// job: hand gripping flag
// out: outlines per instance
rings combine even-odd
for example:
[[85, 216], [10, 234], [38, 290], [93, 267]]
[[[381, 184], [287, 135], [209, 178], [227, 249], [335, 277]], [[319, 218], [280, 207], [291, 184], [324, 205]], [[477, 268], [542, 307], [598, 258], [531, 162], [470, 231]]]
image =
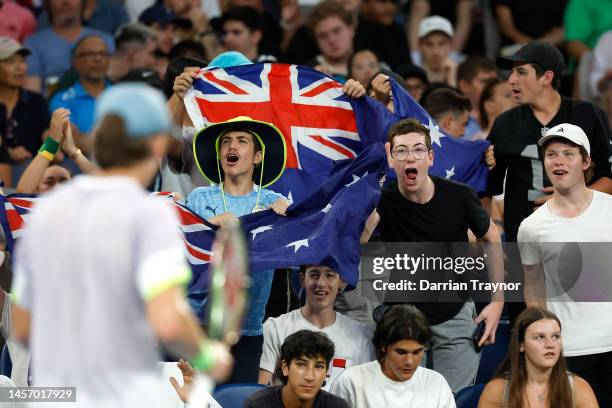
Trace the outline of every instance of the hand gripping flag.
[[[404, 117], [414, 117], [431, 127], [433, 122], [422, 108], [398, 84], [393, 84], [397, 114], [391, 113], [380, 103], [368, 97], [355, 99], [348, 98], [342, 91], [342, 85], [318, 71], [305, 67], [283, 64], [253, 64], [228, 68], [202, 69], [184, 100], [190, 117], [197, 128], [239, 116], [245, 116], [275, 124], [281, 131], [286, 140], [287, 150], [287, 165], [283, 177], [270, 187], [296, 202], [305, 197], [328, 177], [334, 167], [335, 161], [355, 158], [358, 153], [371, 144], [386, 141], [387, 132], [391, 124]], [[465, 143], [452, 141], [434, 126], [432, 130], [436, 157], [440, 159], [440, 164], [435, 164], [432, 174], [467, 182], [474, 187], [486, 183], [487, 170], [481, 156], [488, 142]]]

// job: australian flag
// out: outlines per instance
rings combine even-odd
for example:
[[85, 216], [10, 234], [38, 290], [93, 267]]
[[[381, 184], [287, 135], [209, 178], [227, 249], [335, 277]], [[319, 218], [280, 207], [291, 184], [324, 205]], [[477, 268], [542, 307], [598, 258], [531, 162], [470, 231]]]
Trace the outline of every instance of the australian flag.
[[[378, 181], [387, 169], [383, 145], [379, 143], [366, 149], [355, 159], [336, 163], [336, 169], [324, 184], [320, 185], [303, 200], [290, 206], [287, 211], [287, 216], [280, 216], [269, 210], [240, 217], [240, 222], [248, 242], [251, 271], [281, 268], [304, 264], [325, 264], [338, 272], [349, 285], [355, 285], [358, 277], [359, 249], [359, 238], [367, 218], [379, 201], [380, 191]], [[185, 254], [192, 268], [193, 278], [189, 289], [195, 291], [206, 291], [209, 283], [207, 269], [214, 255], [211, 249], [217, 227], [211, 224], [169, 197], [168, 204], [174, 206], [178, 214], [179, 226], [185, 237]], [[8, 248], [12, 251], [14, 240], [20, 236], [25, 226], [25, 220], [38, 197], [17, 194], [0, 197], [4, 207], [0, 211], [0, 220], [7, 240]]]
[[286, 140], [287, 152], [287, 165], [283, 177], [270, 187], [294, 201], [300, 201], [329, 177], [337, 161], [353, 159], [365, 148], [375, 143], [385, 142], [388, 128], [400, 118], [413, 117], [430, 127], [435, 155], [432, 174], [468, 183], [478, 191], [483, 191], [488, 172], [481, 155], [489, 143], [484, 141], [472, 142], [453, 139], [439, 130], [433, 121], [411, 96], [397, 84], [392, 83], [396, 114], [388, 111], [383, 105], [369, 97], [350, 99], [343, 93], [342, 85], [322, 73], [307, 67], [283, 64], [253, 64], [228, 68], [202, 69], [185, 98], [186, 108], [195, 126], [201, 128], [209, 124], [228, 120], [237, 116], [245, 116], [275, 124], [281, 131]]

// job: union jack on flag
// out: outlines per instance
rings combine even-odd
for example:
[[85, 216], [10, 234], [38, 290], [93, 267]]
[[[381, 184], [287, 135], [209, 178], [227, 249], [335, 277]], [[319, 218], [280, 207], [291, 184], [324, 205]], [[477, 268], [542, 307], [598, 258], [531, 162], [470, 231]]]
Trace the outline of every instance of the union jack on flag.
[[192, 88], [185, 97], [186, 108], [195, 126], [199, 129], [210, 123], [222, 122], [240, 116], [246, 116], [276, 125], [285, 137], [287, 149], [287, 159], [285, 175], [271, 188], [298, 200], [328, 177], [334, 166], [334, 162], [339, 160], [354, 159], [364, 146], [360, 137], [354, 112], [350, 101], [343, 92], [341, 84], [315, 70], [305, 67], [283, 64], [256, 64], [223, 69], [201, 70]]
[[7, 250], [12, 251], [14, 241], [22, 235], [24, 226], [31, 209], [35, 204], [37, 199], [36, 195], [22, 194], [12, 194], [8, 196], [0, 195], [0, 199], [2, 207], [2, 211], [0, 211], [0, 220], [6, 240]]

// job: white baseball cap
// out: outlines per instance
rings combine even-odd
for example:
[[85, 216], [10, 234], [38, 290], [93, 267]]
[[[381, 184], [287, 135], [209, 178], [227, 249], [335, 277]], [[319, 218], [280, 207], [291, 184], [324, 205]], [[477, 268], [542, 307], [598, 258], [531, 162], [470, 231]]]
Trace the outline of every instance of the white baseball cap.
[[538, 145], [542, 147], [546, 141], [552, 138], [564, 138], [580, 146], [583, 146], [590, 156], [590, 142], [584, 131], [578, 126], [567, 123], [563, 123], [547, 130], [543, 137], [538, 141]]
[[452, 24], [449, 20], [445, 18], [440, 16], [434, 15], [426, 18], [421, 21], [418, 32], [419, 39], [423, 38], [434, 32], [438, 31], [444, 33], [450, 37], [454, 37], [454, 30]]

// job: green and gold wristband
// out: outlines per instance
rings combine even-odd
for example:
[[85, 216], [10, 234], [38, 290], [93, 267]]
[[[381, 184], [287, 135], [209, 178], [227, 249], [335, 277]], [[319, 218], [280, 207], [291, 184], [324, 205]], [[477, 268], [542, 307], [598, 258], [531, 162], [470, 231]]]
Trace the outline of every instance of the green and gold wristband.
[[198, 355], [191, 363], [192, 367], [198, 371], [205, 372], [209, 370], [213, 367], [214, 363], [214, 355], [213, 348], [211, 347], [209, 342], [205, 341], [200, 345], [200, 350]]
[[52, 161], [59, 148], [60, 143], [56, 141], [49, 136], [48, 136], [40, 148], [38, 152], [39, 154], [48, 160]]

